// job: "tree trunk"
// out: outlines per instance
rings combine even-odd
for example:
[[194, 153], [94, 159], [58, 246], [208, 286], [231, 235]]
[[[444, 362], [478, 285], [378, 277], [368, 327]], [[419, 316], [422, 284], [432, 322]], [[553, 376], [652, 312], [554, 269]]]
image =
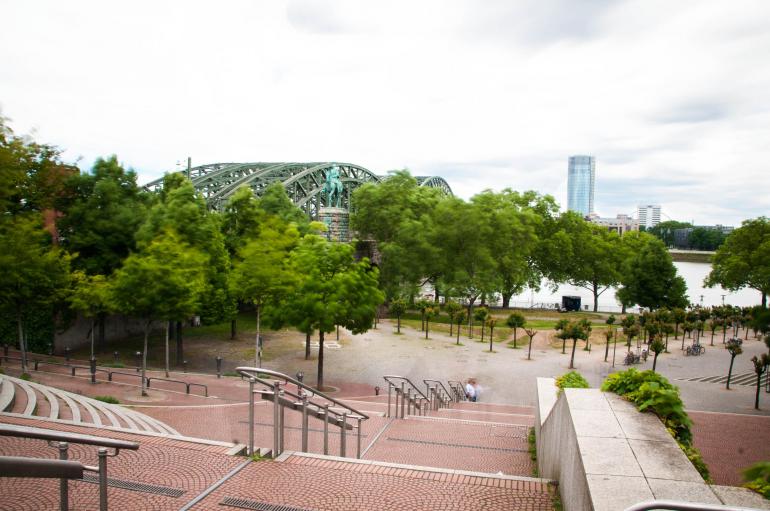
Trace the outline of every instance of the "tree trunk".
[[607, 343], [606, 341], [605, 355], [604, 362], [607, 362], [609, 349], [609, 344], [611, 337], [607, 337], [606, 339]]
[[260, 316], [261, 308], [258, 303], [256, 306], [256, 324], [257, 328], [256, 328], [255, 351], [255, 361], [256, 367], [261, 367], [261, 358], [259, 342], [260, 336]]
[[461, 325], [459, 321], [458, 323], [458, 327], [456, 333], [456, 344], [459, 345], [459, 340], [461, 328]]
[[105, 331], [106, 327], [106, 313], [99, 313], [97, 317], [98, 317], [98, 342], [99, 352], [103, 352], [105, 347], [106, 339]]
[[490, 354], [493, 350], [493, 327], [490, 327], [490, 333], [489, 337], [490, 347]]
[[534, 341], [534, 335], [530, 335], [528, 350], [528, 360], [531, 360], [531, 351], [532, 345]]
[[454, 336], [453, 335], [453, 328], [454, 322], [453, 324], [454, 318], [454, 316], [450, 316], [450, 337]]
[[726, 389], [729, 390], [730, 386], [731, 373], [732, 371], [735, 355], [731, 355], [731, 360], [729, 368], [727, 380], [726, 385]]
[[562, 354], [565, 354], [566, 352], [566, 338], [567, 337], [563, 338], [563, 345]]
[[397, 333], [401, 334], [400, 333], [400, 315], [401, 314], [397, 315]]
[[654, 352], [654, 357], [652, 371], [655, 372], [658, 355], [658, 353], [656, 352]]
[[594, 283], [593, 286], [593, 295], [594, 299], [593, 312], [598, 312], [598, 295], [599, 297], [598, 291], [598, 287], [596, 283]]
[[236, 338], [237, 332], [237, 319], [233, 318], [231, 321], [230, 335], [230, 339], [233, 340]]
[[319, 391], [323, 391], [323, 361], [324, 337], [324, 333], [322, 329], [319, 332], [319, 352], [318, 357], [317, 380], [317, 387]]
[[481, 331], [481, 342], [485, 341], [484, 340], [485, 334], [485, 327], [483, 322], [482, 320]]
[[311, 345], [311, 332], [307, 332], [306, 334], [305, 351], [305, 360], [307, 360], [310, 358], [311, 350], [310, 343]]
[[146, 385], [146, 372], [147, 362], [148, 340], [150, 325], [152, 320], [147, 320], [145, 324], [144, 333], [144, 344], [142, 361], [141, 378], [141, 396], [147, 396]]
[[171, 321], [166, 321], [165, 336], [165, 377], [168, 378], [169, 376], [169, 360], [170, 356], [169, 341], [170, 333]]
[[569, 369], [574, 369], [574, 361], [575, 351], [576, 347], [577, 339], [573, 339], [573, 343], [571, 357]]
[[21, 353], [22, 373], [27, 373], [27, 356], [25, 339], [21, 312], [17, 312], [17, 317], [18, 339], [20, 349]]
[[679, 323], [675, 323], [675, 340], [678, 340], [678, 331]]
[[512, 296], [512, 294], [503, 294], [502, 297], [502, 307], [506, 309], [510, 307], [510, 300]]
[[757, 377], [756, 391], [755, 398], [755, 409], [759, 410], [759, 401], [761, 385], [761, 374], [758, 374]]
[[425, 339], [428, 339], [429, 329], [429, 322], [426, 317], [425, 326]]
[[762, 296], [761, 305], [763, 309], [766, 309], [767, 307], [767, 293], [763, 292], [762, 291]]
[[183, 334], [182, 329], [183, 329], [183, 325], [181, 321], [177, 321], [175, 326], [176, 348], [176, 364], [179, 365], [183, 363], [184, 359]]

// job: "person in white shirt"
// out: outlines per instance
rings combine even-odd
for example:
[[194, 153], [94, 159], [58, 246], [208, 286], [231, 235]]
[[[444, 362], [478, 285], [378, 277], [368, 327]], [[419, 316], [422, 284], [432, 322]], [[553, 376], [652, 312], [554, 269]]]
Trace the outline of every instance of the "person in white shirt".
[[466, 397], [469, 401], [474, 402], [476, 401], [476, 390], [473, 384], [473, 380], [468, 380], [466, 384], [465, 389]]

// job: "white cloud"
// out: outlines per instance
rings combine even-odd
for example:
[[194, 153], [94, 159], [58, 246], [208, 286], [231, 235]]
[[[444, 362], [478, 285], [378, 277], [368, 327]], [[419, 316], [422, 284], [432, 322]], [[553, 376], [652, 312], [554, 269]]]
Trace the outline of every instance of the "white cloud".
[[770, 6], [764, 0], [664, 2], [660, 0], [609, 2], [571, 0], [376, 2], [319, 0], [276, 2], [28, 2], [4, 0], [0, 4], [4, 29], [0, 36], [0, 104], [17, 132], [37, 131], [37, 139], [62, 146], [70, 160], [82, 155], [86, 165], [99, 155], [117, 153], [122, 161], [138, 170], [142, 181], [150, 181], [190, 154], [195, 164], [217, 161], [351, 161], [380, 172], [408, 166], [415, 174], [443, 174], [458, 194], [466, 197], [485, 188], [535, 189], [565, 199], [567, 155], [585, 153], [597, 155], [597, 207], [605, 215], [633, 211], [637, 202], [660, 202], [669, 216], [704, 223], [737, 223], [742, 219], [768, 213], [770, 114]]

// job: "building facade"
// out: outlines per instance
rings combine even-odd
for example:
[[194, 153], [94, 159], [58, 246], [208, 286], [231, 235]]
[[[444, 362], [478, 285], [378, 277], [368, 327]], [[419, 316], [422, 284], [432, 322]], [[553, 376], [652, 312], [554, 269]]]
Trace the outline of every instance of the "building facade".
[[648, 204], [650, 205], [637, 205], [637, 217], [639, 222], [639, 226], [649, 230], [661, 222], [661, 205]]
[[622, 235], [630, 231], [639, 231], [639, 223], [633, 218], [625, 214], [619, 214], [614, 218], [599, 217], [597, 214], [593, 213], [587, 216], [588, 221], [607, 228], [611, 232], [615, 232], [620, 235]]
[[593, 156], [578, 155], [574, 156], [570, 156], [568, 160], [568, 210], [578, 212], [584, 217], [594, 212], [595, 172], [595, 159]]

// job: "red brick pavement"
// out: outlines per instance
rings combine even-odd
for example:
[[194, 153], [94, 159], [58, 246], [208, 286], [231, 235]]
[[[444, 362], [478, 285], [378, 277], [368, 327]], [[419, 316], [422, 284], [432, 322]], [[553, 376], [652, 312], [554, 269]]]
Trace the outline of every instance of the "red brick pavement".
[[466, 470], [491, 473], [500, 472], [511, 475], [528, 476], [533, 472], [533, 465], [529, 457], [527, 438], [528, 428], [524, 426], [506, 425], [490, 425], [448, 420], [410, 418], [403, 420], [394, 420], [385, 430], [371, 450], [366, 453], [366, 459], [414, 465]]
[[[224, 454], [226, 447], [206, 445], [163, 438], [102, 430], [97, 428], [66, 425], [43, 421], [2, 416], [0, 422], [33, 426], [134, 441], [141, 443], [138, 451], [123, 450], [117, 457], [110, 458], [108, 462], [108, 477], [182, 489], [186, 492], [177, 498], [110, 487], [108, 491], [111, 510], [177, 510], [244, 460]], [[0, 478], [0, 510], [53, 510], [59, 508], [59, 498], [58, 481], [38, 479]], [[0, 451], [2, 455], [46, 458], [58, 458], [58, 452], [44, 441], [0, 436]], [[70, 482], [70, 495], [71, 509], [98, 509], [98, 485], [82, 482]], [[72, 444], [69, 451], [70, 458], [88, 465], [97, 465], [96, 447]]]
[[694, 445], [699, 449], [715, 483], [723, 485], [739, 485], [743, 483], [741, 471], [757, 461], [770, 461], [770, 417], [749, 415], [687, 411], [693, 422], [693, 430]]
[[249, 465], [196, 506], [194, 510], [223, 510], [219, 504], [224, 497], [231, 496], [304, 509], [345, 511], [360, 510], [534, 510], [552, 510], [551, 494], [547, 485], [541, 483], [412, 470], [406, 468], [350, 463], [334, 460], [311, 459], [291, 456], [284, 462], [262, 462]]

